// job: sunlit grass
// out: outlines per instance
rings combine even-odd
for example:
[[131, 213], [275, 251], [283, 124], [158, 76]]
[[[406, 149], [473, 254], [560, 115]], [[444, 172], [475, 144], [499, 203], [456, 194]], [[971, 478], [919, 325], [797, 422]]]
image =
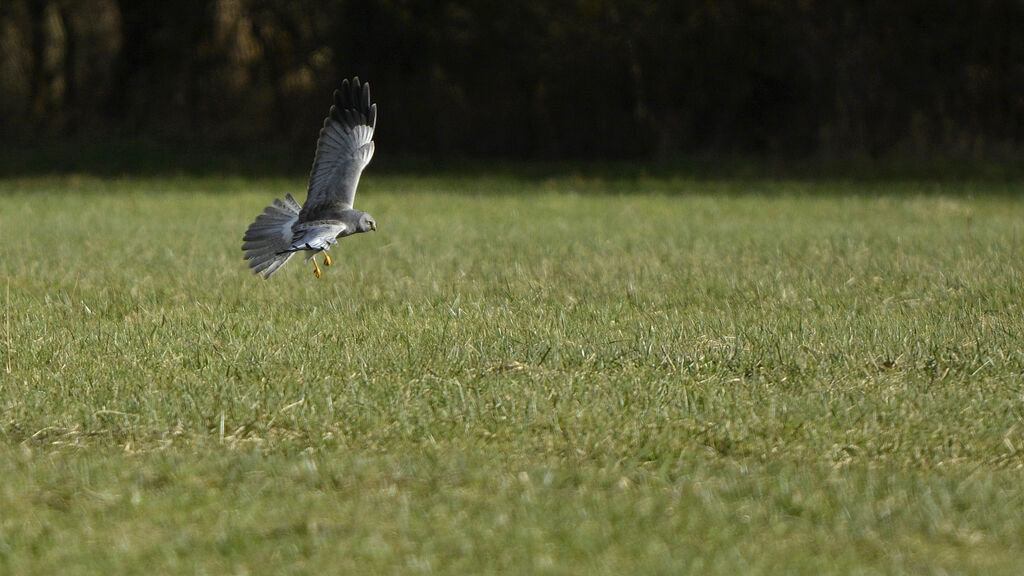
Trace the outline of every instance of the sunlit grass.
[[171, 573], [801, 573], [1019, 573], [1024, 567], [1024, 309], [1024, 207], [1015, 184], [720, 180], [368, 176], [357, 204], [374, 215], [380, 231], [342, 240], [321, 280], [298, 258], [267, 282], [250, 275], [241, 259], [240, 239], [247, 223], [277, 195], [302, 193], [301, 181], [181, 177], [140, 179], [32, 178], [0, 182], [0, 295], [3, 299], [0, 392], [0, 573]]

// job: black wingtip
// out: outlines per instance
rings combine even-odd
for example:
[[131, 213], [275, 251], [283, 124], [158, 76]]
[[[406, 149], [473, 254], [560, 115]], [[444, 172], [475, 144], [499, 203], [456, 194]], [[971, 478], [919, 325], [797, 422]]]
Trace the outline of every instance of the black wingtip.
[[354, 76], [351, 80], [343, 79], [341, 88], [334, 91], [332, 99], [333, 103], [328, 116], [336, 121], [348, 124], [353, 126], [365, 123], [370, 126], [375, 126], [376, 114], [376, 104], [371, 102], [370, 82], [361, 82], [358, 76]]

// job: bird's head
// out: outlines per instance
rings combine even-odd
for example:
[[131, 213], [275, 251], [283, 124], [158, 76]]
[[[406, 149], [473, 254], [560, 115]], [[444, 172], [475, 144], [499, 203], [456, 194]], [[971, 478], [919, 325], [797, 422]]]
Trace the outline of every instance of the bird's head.
[[376, 225], [375, 221], [371, 215], [365, 213], [360, 217], [359, 226], [359, 232], [376, 231]]

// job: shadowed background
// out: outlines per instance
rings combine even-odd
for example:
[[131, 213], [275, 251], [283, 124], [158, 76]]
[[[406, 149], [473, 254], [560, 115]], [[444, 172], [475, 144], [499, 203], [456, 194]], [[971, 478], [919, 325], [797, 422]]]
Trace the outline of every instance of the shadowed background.
[[1024, 144], [1024, 3], [1015, 0], [868, 2], [579, 0], [575, 2], [295, 0], [6, 0], [0, 4], [0, 138], [22, 145], [79, 149], [119, 142], [170, 149], [220, 148], [236, 154], [269, 151], [290, 168], [306, 164], [332, 89], [345, 77], [358, 74], [372, 83], [382, 113], [377, 138], [387, 144], [387, 153], [407, 156], [530, 159], [669, 159], [695, 155], [774, 155], [825, 158], [899, 156], [908, 157], [1015, 158]]

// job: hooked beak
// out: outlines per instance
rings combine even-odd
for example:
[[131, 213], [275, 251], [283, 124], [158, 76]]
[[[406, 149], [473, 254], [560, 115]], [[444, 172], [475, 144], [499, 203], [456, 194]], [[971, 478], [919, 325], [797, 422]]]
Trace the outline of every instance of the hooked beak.
[[370, 225], [370, 227], [372, 231], [376, 231], [376, 226], [375, 222], [371, 222]]

